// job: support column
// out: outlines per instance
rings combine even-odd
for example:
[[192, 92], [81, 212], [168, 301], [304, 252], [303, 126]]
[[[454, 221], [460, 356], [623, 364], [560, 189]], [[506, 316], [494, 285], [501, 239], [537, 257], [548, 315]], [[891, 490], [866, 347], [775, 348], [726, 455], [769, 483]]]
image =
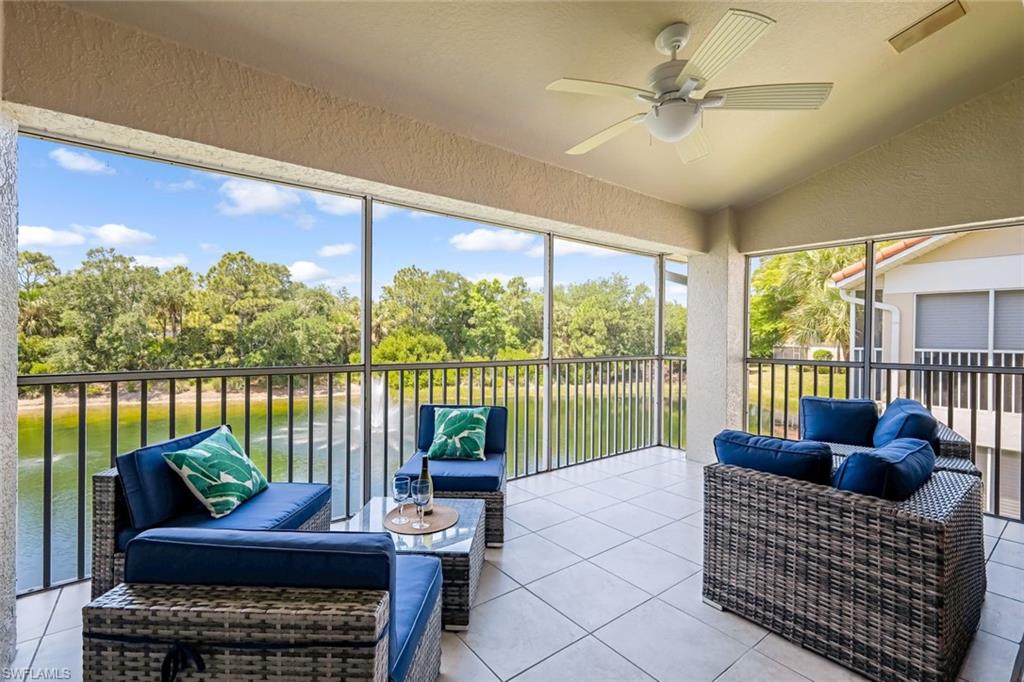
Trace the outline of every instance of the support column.
[[13, 663], [16, 640], [15, 605], [16, 577], [17, 462], [17, 331], [18, 309], [17, 250], [17, 125], [12, 119], [0, 113], [0, 545], [3, 549], [0, 553], [0, 671]]
[[722, 428], [743, 428], [745, 325], [744, 319], [745, 275], [745, 261], [738, 249], [738, 221], [733, 209], [724, 209], [710, 218], [708, 233], [708, 253], [689, 257], [688, 264], [687, 393], [687, 458], [703, 462], [714, 462], [713, 438]]

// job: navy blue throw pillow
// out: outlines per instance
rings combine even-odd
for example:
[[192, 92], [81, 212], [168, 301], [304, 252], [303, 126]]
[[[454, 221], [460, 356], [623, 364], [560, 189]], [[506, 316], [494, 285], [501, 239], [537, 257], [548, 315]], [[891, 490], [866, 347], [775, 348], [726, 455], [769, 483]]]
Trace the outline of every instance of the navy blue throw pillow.
[[895, 501], [901, 501], [907, 499], [930, 478], [934, 468], [935, 456], [931, 446], [927, 441], [909, 438], [895, 439], [883, 447], [864, 452], [855, 452], [847, 457], [836, 470], [832, 483], [836, 489], [869, 495]]
[[894, 401], [887, 406], [874, 431], [872, 444], [876, 447], [881, 447], [896, 439], [907, 438], [929, 441], [935, 448], [938, 430], [938, 422], [932, 414], [926, 407], [916, 400], [901, 398]]
[[873, 400], [854, 400], [811, 397], [802, 397], [800, 403], [801, 439], [842, 444], [871, 446], [878, 421], [878, 410]]
[[826, 444], [809, 441], [796, 441], [753, 435], [741, 431], [725, 430], [718, 434], [714, 440], [716, 454], [720, 463], [733, 465], [820, 484], [828, 484], [831, 479], [832, 453]]

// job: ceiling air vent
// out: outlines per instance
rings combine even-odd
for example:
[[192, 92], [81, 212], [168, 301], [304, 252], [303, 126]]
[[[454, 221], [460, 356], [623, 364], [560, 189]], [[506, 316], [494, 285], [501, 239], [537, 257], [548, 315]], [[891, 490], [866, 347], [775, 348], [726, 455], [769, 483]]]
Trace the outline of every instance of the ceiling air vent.
[[896, 52], [901, 53], [967, 14], [959, 0], [953, 0], [922, 19], [891, 37], [888, 41]]

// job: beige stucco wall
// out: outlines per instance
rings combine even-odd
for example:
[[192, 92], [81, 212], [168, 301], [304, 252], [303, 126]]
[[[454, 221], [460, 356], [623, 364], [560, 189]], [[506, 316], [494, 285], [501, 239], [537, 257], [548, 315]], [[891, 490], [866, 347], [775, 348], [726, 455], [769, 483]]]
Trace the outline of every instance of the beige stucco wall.
[[195, 153], [193, 161], [231, 168], [233, 159], [221, 149], [264, 160], [269, 170], [279, 161], [309, 170], [317, 184], [479, 218], [641, 249], [682, 255], [703, 248], [705, 218], [699, 213], [362, 104], [337, 98], [322, 91], [54, 3], [4, 2], [3, 101], [21, 124], [103, 143], [179, 158]]
[[1024, 216], [1024, 78], [1019, 78], [934, 118], [774, 196], [739, 211], [741, 227], [740, 247], [745, 253], [827, 243]]
[[16, 638], [15, 607], [16, 575], [18, 439], [17, 418], [17, 358], [18, 284], [16, 267], [17, 231], [17, 198], [16, 187], [17, 169], [16, 146], [16, 128], [13, 121], [0, 114], [0, 549], [0, 653], [0, 671], [4, 671], [14, 658]]
[[745, 259], [737, 249], [739, 229], [734, 210], [725, 209], [712, 216], [709, 222], [711, 239], [708, 253], [691, 257], [688, 262], [687, 389], [687, 456], [694, 461], [714, 462], [713, 436], [724, 428], [744, 429], [744, 323]]
[[918, 264], [1011, 255], [1024, 253], [1024, 227], [1017, 226], [986, 230], [979, 230], [965, 234], [911, 261]]

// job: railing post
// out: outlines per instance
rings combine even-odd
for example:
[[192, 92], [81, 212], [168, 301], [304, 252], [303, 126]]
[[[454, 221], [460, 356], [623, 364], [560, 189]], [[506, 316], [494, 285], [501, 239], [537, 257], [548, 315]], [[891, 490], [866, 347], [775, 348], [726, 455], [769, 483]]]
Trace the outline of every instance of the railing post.
[[665, 256], [661, 254], [656, 257], [656, 282], [655, 315], [654, 321], [655, 333], [654, 353], [656, 357], [655, 364], [655, 373], [656, 377], [654, 389], [655, 428], [657, 433], [655, 441], [656, 445], [664, 445], [663, 423], [664, 345], [664, 317], [665, 295]]
[[[862, 397], [866, 399], [872, 399], [872, 385], [871, 376], [872, 358], [874, 347], [873, 329], [875, 298], [874, 267], [874, 239], [865, 241], [865, 273], [864, 337], [862, 346], [864, 355], [863, 362], [863, 375], [861, 383]], [[847, 385], [849, 387], [849, 375]]]
[[544, 391], [545, 395], [543, 411], [543, 470], [549, 470], [552, 459], [553, 440], [552, 435], [552, 407], [553, 347], [553, 318], [554, 280], [553, 251], [554, 243], [552, 234], [547, 232], [544, 236], [544, 310], [543, 333], [544, 377]]
[[372, 346], [372, 221], [373, 200], [368, 196], [363, 196], [362, 231], [361, 330], [360, 356], [363, 364], [361, 387], [362, 437], [362, 473], [363, 503], [367, 503], [372, 495], [371, 481], [372, 463], [371, 445], [372, 441], [372, 380], [371, 376]]

